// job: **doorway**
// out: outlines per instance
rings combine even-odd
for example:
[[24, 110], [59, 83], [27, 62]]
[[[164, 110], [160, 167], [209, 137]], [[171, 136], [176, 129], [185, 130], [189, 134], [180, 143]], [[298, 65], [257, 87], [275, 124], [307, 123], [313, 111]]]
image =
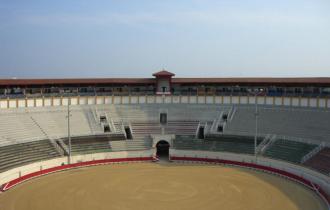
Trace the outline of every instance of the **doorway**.
[[163, 140], [159, 141], [156, 145], [156, 154], [159, 159], [164, 160], [169, 160], [169, 151], [170, 145], [167, 141]]

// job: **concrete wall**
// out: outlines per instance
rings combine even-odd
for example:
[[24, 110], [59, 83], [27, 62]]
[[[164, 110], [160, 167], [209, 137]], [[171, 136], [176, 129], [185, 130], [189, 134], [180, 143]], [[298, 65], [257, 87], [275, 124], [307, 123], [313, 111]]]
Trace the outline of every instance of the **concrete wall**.
[[330, 177], [313, 170], [297, 165], [282, 161], [261, 157], [257, 157], [257, 160], [254, 156], [248, 155], [237, 154], [221, 152], [198, 151], [180, 150], [170, 149], [170, 157], [187, 157], [196, 158], [225, 160], [241, 162], [242, 163], [250, 163], [275, 169], [277, 169], [296, 175], [312, 182], [318, 185], [330, 196]]
[[330, 108], [330, 98], [318, 98], [284, 97], [268, 97], [260, 96], [256, 98], [253, 96], [181, 96], [165, 95], [163, 96], [156, 95], [152, 96], [84, 96], [62, 97], [36, 98], [30, 99], [0, 99], [0, 109], [14, 108], [31, 107], [54, 106], [65, 106], [71, 101], [71, 105], [104, 104], [138, 104], [169, 103], [167, 104], [176, 103], [201, 104], [255, 104], [256, 100], [261, 105], [285, 106], [300, 107], [326, 108]]
[[[220, 152], [197, 151], [181, 150], [170, 149], [170, 159], [193, 161], [216, 163], [222, 163], [262, 170], [289, 178], [311, 187], [315, 186], [319, 189], [317, 191], [327, 204], [329, 208], [330, 181], [329, 177], [304, 167], [284, 162], [261, 157], [255, 158], [254, 156]], [[83, 167], [102, 164], [107, 164], [116, 162], [139, 161], [150, 161], [155, 149], [140, 151], [128, 151], [118, 152], [102, 153], [72, 156], [71, 164], [67, 165], [67, 159], [66, 157], [35, 163], [9, 170], [0, 174], [0, 185], [3, 185], [3, 189], [6, 190], [16, 185], [32, 178], [59, 171], [77, 167]]]
[[[38, 162], [19, 167], [9, 170], [0, 174], [0, 186], [11, 181], [29, 174], [40, 171], [60, 166], [64, 164], [67, 165], [68, 163], [68, 157], [61, 157], [63, 158], [58, 158], [50, 160]], [[127, 151], [117, 152], [101, 153], [91, 154], [72, 156], [71, 163], [72, 164], [91, 161], [103, 160], [116, 159], [124, 158], [147, 157], [152, 157], [154, 150], [147, 150], [145, 151]]]

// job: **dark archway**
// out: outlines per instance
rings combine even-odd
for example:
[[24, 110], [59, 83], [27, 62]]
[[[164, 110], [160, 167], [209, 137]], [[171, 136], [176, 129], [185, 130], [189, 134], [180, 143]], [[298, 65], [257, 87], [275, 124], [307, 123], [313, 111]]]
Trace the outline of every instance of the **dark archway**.
[[170, 145], [167, 141], [163, 140], [159, 141], [156, 145], [156, 150], [157, 148], [156, 154], [159, 159], [168, 160], [169, 158], [169, 151]]

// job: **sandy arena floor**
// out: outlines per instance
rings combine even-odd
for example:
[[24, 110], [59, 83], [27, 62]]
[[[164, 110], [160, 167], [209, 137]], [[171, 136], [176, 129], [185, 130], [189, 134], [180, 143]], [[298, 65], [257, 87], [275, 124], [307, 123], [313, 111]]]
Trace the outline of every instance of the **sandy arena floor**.
[[7, 210], [115, 210], [124, 210], [128, 209], [141, 210], [172, 210], [176, 209], [189, 210], [216, 210], [297, 210], [325, 210], [323, 203], [314, 193], [302, 186], [275, 176], [244, 169], [210, 165], [190, 165], [139, 163], [123, 164], [109, 165], [78, 169], [49, 175], [26, 182], [0, 195], [0, 210]]

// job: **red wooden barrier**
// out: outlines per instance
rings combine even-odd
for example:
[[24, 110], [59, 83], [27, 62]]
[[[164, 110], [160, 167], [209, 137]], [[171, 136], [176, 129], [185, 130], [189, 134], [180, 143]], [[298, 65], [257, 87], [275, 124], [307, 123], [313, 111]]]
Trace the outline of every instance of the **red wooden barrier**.
[[42, 170], [28, 174], [25, 175], [11, 181], [5, 184], [1, 187], [1, 191], [5, 191], [23, 182], [31, 179], [37, 177], [51, 173], [70, 169], [74, 168], [91, 166], [96, 165], [113, 163], [117, 162], [121, 162], [142, 161], [151, 161], [153, 157], [135, 157], [131, 158], [124, 158], [110, 159], [96, 160], [71, 164], [59, 166]]
[[282, 170], [266, 166], [259, 165], [252, 163], [247, 163], [236, 161], [227, 160], [215, 159], [207, 158], [187, 157], [179, 157], [171, 156], [171, 160], [188, 161], [202, 162], [223, 164], [239, 166], [243, 167], [252, 168], [268, 172], [286, 177], [290, 179], [292, 179], [309, 187], [316, 192], [315, 188], [317, 189], [318, 193], [319, 193], [324, 197], [329, 207], [330, 201], [330, 196], [318, 185], [304, 178], [289, 172]]

